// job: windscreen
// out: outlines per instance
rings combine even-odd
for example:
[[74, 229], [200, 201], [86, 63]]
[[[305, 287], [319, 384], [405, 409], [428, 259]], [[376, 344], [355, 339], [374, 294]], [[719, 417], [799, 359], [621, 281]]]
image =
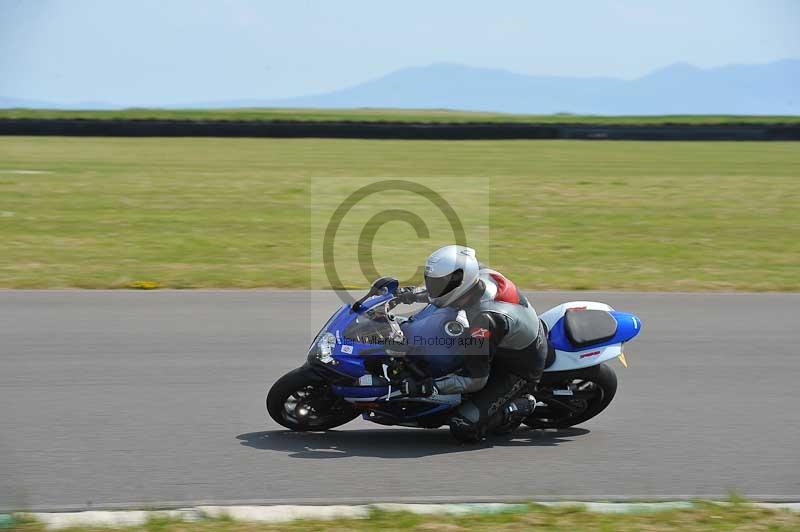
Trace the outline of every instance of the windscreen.
[[370, 312], [368, 312], [359, 316], [345, 328], [343, 335], [345, 339], [354, 342], [373, 344], [385, 344], [391, 342], [392, 330], [391, 326], [384, 316], [379, 316]]

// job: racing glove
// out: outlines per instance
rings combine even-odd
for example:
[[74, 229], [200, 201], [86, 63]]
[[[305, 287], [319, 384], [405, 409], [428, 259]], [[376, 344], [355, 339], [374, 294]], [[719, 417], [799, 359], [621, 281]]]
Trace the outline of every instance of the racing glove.
[[432, 395], [435, 390], [432, 378], [427, 378], [419, 381], [412, 378], [407, 378], [402, 381], [401, 390], [407, 397], [428, 397]]

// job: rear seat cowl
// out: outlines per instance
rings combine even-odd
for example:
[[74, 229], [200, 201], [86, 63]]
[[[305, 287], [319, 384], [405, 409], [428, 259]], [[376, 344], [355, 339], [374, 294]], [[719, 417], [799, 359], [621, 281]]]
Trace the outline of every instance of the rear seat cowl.
[[577, 347], [582, 347], [604, 342], [614, 337], [617, 331], [617, 322], [613, 316], [608, 312], [604, 310], [569, 309], [564, 316], [564, 325], [565, 331], [570, 342]]

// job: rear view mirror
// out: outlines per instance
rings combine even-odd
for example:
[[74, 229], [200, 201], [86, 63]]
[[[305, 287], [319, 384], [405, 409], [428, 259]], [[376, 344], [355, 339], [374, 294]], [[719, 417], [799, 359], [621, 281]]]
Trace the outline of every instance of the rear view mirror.
[[354, 302], [351, 308], [354, 311], [358, 311], [363, 303], [370, 297], [380, 294], [384, 290], [390, 293], [395, 294], [399, 286], [399, 281], [391, 277], [382, 277], [374, 281], [370, 289], [366, 295], [360, 299]]

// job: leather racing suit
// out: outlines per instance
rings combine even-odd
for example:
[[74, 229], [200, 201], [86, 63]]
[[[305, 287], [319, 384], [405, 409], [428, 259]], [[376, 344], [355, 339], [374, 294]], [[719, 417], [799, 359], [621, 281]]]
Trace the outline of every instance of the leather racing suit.
[[[453, 434], [463, 440], [479, 440], [504, 421], [506, 406], [528, 389], [532, 389], [540, 380], [550, 347], [545, 330], [534, 308], [512, 282], [496, 271], [483, 267], [479, 270], [479, 282], [450, 306], [458, 309], [463, 328], [459, 336], [464, 339], [463, 362], [459, 371], [436, 379], [433, 384], [439, 394], [472, 394], [469, 400], [462, 404], [450, 421]], [[419, 301], [423, 294], [417, 291]]]

